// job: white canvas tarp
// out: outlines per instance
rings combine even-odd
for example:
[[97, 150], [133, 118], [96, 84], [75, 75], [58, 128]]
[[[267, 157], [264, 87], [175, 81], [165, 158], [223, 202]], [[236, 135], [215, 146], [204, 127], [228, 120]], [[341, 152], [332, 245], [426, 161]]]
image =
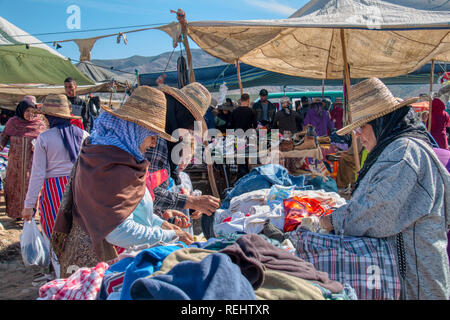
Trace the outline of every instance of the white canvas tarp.
[[412, 72], [432, 60], [450, 61], [450, 1], [441, 0], [312, 0], [288, 19], [274, 20], [230, 21], [217, 21], [189, 22], [188, 27], [188, 35], [206, 52], [228, 63], [233, 63], [238, 59], [247, 64], [267, 70], [290, 75], [319, 79], [342, 79], [344, 67], [340, 31], [344, 29], [347, 52], [352, 78], [367, 78], [373, 76], [381, 78], [398, 76]]

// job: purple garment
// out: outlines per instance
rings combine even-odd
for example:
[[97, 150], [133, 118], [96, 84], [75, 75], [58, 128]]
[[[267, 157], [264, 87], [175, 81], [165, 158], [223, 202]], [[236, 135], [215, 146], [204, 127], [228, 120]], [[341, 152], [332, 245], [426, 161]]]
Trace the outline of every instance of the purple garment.
[[83, 130], [75, 126], [71, 125], [70, 120], [71, 119], [67, 119], [53, 116], [45, 115], [49, 123], [50, 128], [57, 127], [59, 130], [65, 147], [69, 153], [70, 158], [72, 163], [75, 163], [81, 148], [81, 144], [83, 139]]
[[[445, 149], [437, 148], [433, 148], [438, 158], [447, 169], [449, 172], [450, 174], [450, 151]], [[450, 233], [449, 231], [447, 235], [448, 241], [447, 248], [447, 252], [449, 259], [449, 264], [450, 262]]]
[[323, 109], [320, 116], [314, 107], [308, 111], [304, 121], [304, 126], [308, 125], [309, 124], [315, 127], [316, 132], [317, 136], [328, 136], [328, 130], [332, 130], [334, 127], [334, 125], [332, 121], [328, 112], [324, 110]]

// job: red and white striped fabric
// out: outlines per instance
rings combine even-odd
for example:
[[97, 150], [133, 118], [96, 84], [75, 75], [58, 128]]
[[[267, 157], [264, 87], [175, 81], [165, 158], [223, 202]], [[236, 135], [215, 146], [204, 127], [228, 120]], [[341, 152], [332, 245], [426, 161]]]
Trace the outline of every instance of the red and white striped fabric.
[[64, 192], [66, 186], [68, 181], [69, 176], [60, 176], [62, 177], [47, 178], [44, 183], [42, 188], [40, 197], [39, 201], [39, 205], [40, 223], [44, 232], [46, 236], [50, 239], [56, 217]]
[[68, 278], [64, 279], [58, 279], [51, 281], [39, 288], [39, 296], [38, 300], [96, 300], [98, 296], [101, 287], [105, 272], [109, 267], [108, 263], [102, 262], [93, 268], [80, 268]]

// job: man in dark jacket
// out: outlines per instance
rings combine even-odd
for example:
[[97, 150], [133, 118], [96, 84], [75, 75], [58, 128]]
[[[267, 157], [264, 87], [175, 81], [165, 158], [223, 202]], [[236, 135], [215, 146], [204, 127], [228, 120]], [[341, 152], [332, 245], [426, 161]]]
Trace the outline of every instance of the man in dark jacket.
[[236, 130], [241, 128], [244, 132], [252, 128], [256, 129], [257, 125], [256, 119], [256, 115], [253, 109], [249, 107], [250, 99], [248, 94], [244, 93], [241, 97], [240, 102], [240, 106], [233, 110], [232, 115], [231, 124], [232, 128]]
[[260, 122], [263, 125], [272, 125], [277, 110], [274, 104], [267, 99], [268, 97], [268, 92], [265, 88], [260, 91], [260, 100], [254, 104], [253, 109], [255, 111], [256, 115], [256, 121]]
[[296, 133], [299, 129], [297, 125], [300, 116], [295, 110], [291, 110], [291, 103], [289, 97], [282, 97], [281, 102], [282, 110], [277, 112], [274, 119], [273, 128], [278, 128], [281, 134], [283, 134], [288, 130], [292, 135]]

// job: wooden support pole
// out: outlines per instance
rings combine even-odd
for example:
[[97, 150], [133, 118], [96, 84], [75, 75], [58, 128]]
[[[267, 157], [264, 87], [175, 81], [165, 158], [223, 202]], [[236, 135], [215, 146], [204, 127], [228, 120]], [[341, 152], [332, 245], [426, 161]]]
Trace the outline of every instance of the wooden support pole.
[[431, 131], [432, 113], [432, 95], [433, 91], [434, 73], [435, 65], [435, 61], [433, 58], [432, 62], [430, 74], [430, 92], [429, 107], [428, 112], [429, 110], [428, 121], [428, 131]]
[[[345, 92], [347, 97], [346, 101], [348, 102], [347, 105], [348, 118], [350, 123], [353, 121], [348, 97], [350, 96], [351, 83], [350, 76], [350, 71], [347, 56], [347, 52], [345, 40], [345, 29], [340, 29], [341, 38], [342, 52], [343, 56], [344, 68], [344, 76], [346, 89]], [[357, 139], [354, 133], [352, 131], [352, 143], [354, 155], [355, 164], [357, 175], [360, 170], [360, 162], [357, 141]]]
[[188, 63], [189, 75], [189, 82], [192, 83], [196, 81], [193, 66], [192, 57], [189, 44], [187, 32], [187, 26], [186, 15], [184, 11], [180, 9], [176, 12], [177, 14], [177, 19], [179, 22], [181, 26], [183, 44], [185, 48]]
[[236, 63], [237, 73], [238, 81], [240, 89], [241, 95], [243, 94], [243, 87], [241, 79], [240, 68], [239, 59], [236, 59]]

